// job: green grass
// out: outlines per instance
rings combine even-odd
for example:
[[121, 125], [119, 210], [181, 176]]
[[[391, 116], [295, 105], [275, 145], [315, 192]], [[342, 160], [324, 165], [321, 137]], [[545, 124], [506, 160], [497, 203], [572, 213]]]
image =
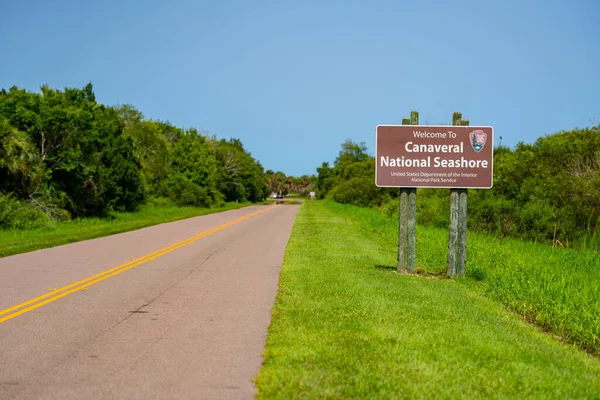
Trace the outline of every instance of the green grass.
[[[384, 219], [380, 226], [372, 225], [377, 219], [363, 213], [362, 209], [321, 202], [306, 202], [300, 210], [287, 248], [267, 343], [264, 364], [256, 380], [259, 399], [396, 398], [597, 398], [600, 391], [600, 362], [595, 358], [571, 346], [566, 346], [510, 313], [499, 303], [482, 295], [479, 286], [448, 280], [395, 274], [396, 253], [386, 236], [394, 236]], [[419, 257], [426, 251], [421, 240]], [[434, 257], [423, 257], [425, 262], [434, 262]]]
[[[591, 353], [600, 356], [600, 254], [560, 248], [553, 249], [550, 245], [536, 245], [530, 242], [507, 238], [503, 240], [490, 236], [468, 232], [467, 241], [467, 283], [474, 283], [490, 297], [500, 301], [506, 306], [547, 331], [559, 336], [566, 342], [577, 344]], [[398, 223], [397, 219], [387, 217], [374, 210], [329, 203], [325, 207], [350, 219], [364, 231], [378, 238], [390, 255], [396, 254]], [[417, 269], [424, 273], [443, 275], [446, 269], [448, 230], [417, 226]]]
[[0, 230], [0, 257], [7, 256], [70, 243], [134, 230], [154, 225], [217, 212], [240, 208], [250, 205], [250, 203], [228, 203], [224, 207], [215, 208], [183, 207], [162, 207], [146, 205], [141, 207], [139, 211], [130, 213], [112, 213], [109, 218], [85, 218], [77, 219], [67, 222], [59, 222], [54, 224], [49, 228], [26, 230]]
[[595, 252], [600, 254], [600, 218], [593, 230], [588, 222], [588, 227], [587, 232], [583, 235], [577, 238], [572, 245], [573, 248], [578, 249], [584, 251], [588, 251]]

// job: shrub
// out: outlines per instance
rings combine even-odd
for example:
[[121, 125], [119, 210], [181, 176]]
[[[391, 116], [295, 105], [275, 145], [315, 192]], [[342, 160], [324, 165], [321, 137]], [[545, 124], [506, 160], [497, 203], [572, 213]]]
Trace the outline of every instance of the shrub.
[[51, 226], [51, 221], [48, 215], [38, 209], [34, 206], [25, 202], [13, 198], [11, 194], [5, 195], [0, 193], [0, 229], [31, 229], [42, 228]]
[[170, 199], [176, 206], [186, 206], [207, 207], [215, 206], [219, 207], [224, 205], [225, 197], [219, 190], [214, 187], [206, 187], [195, 183], [184, 174], [180, 173], [172, 173], [168, 178], [159, 185], [156, 191], [157, 197], [163, 200], [156, 199], [151, 202], [164, 202], [166, 198]]
[[385, 191], [385, 188], [379, 188], [375, 186], [373, 180], [369, 177], [357, 177], [344, 182], [334, 188], [330, 194], [333, 200], [339, 203], [348, 204], [365, 207], [377, 207], [387, 202], [390, 198], [390, 194]]
[[422, 225], [439, 227], [442, 228], [447, 228], [449, 223], [450, 203], [449, 191], [445, 191], [445, 193], [434, 192], [430, 194], [425, 191], [428, 189], [424, 189], [425, 193], [418, 192], [417, 201], [417, 222]]
[[519, 223], [519, 230], [522, 237], [534, 240], [541, 241], [552, 239], [556, 219], [555, 218], [555, 210], [549, 204], [539, 200], [532, 200], [516, 211]]
[[392, 199], [386, 203], [381, 207], [381, 212], [386, 216], [391, 217], [398, 218], [399, 214], [399, 206], [400, 200], [401, 199], [397, 198], [396, 199]]
[[[417, 217], [417, 222], [423, 225], [440, 227], [445, 228], [448, 226], [449, 214], [449, 198], [446, 192], [443, 193], [438, 190], [434, 191], [430, 189], [418, 189], [417, 194], [417, 201], [416, 205]], [[385, 215], [391, 217], [398, 218], [399, 214], [399, 208], [400, 198], [394, 198], [389, 200], [381, 206], [380, 211]]]
[[500, 236], [512, 235], [516, 236], [518, 231], [518, 223], [516, 215], [516, 206], [513, 201], [500, 197], [484, 197], [472, 202], [468, 205], [468, 218], [470, 226], [481, 232], [496, 234]]
[[152, 196], [147, 199], [146, 204], [146, 205], [150, 207], [163, 208], [168, 208], [177, 207], [177, 205], [171, 198], [167, 197], [158, 197]]

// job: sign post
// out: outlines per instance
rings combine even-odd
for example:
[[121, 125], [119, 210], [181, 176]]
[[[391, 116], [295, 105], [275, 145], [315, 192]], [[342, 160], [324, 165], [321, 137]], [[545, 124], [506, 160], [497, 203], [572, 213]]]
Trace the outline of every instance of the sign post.
[[[408, 237], [407, 272], [413, 275], [416, 271], [416, 203], [417, 187], [410, 187], [408, 194], [408, 207], [407, 211], [408, 215]], [[419, 113], [413, 110], [410, 115], [410, 123], [413, 127], [419, 125]]]
[[[413, 274], [416, 270], [416, 187], [400, 188], [399, 232], [398, 249], [398, 272]], [[418, 112], [412, 110], [410, 118], [404, 118], [401, 125], [418, 125], [418, 121], [419, 117]]]
[[[461, 188], [459, 189], [451, 189], [450, 200], [449, 233], [447, 263], [447, 275], [451, 277], [464, 275], [466, 260], [466, 243], [467, 221], [467, 209], [468, 189]], [[462, 114], [458, 112], [454, 112], [452, 126], [469, 126], [469, 120], [462, 120]]]
[[[418, 113], [411, 113], [411, 121], [416, 125], [378, 125], [376, 132], [376, 187], [401, 187], [399, 239], [399, 271], [413, 273], [415, 264], [416, 188], [420, 187], [435, 188], [451, 188], [451, 211], [448, 250], [448, 275], [464, 274], [464, 267], [466, 259], [466, 220], [467, 188], [486, 189], [493, 187], [493, 128], [488, 126], [468, 127], [468, 122], [461, 119], [460, 113], [455, 113], [455, 123], [460, 122], [455, 126], [440, 126], [418, 125]], [[459, 243], [458, 268], [456, 257], [456, 248]]]

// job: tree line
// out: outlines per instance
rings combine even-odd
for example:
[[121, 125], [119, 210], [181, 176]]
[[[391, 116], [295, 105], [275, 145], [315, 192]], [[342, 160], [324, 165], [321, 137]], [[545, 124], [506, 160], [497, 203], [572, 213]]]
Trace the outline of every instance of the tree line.
[[263, 201], [270, 191], [262, 165], [246, 150], [239, 139], [218, 139], [194, 128], [182, 129], [167, 122], [148, 119], [132, 105], [107, 106], [97, 103], [91, 83], [82, 88], [67, 88], [60, 90], [42, 86], [39, 94], [15, 87], [0, 90], [0, 227], [20, 227], [22, 220], [66, 219], [76, 217], [103, 216], [112, 211], [135, 211], [137, 207], [150, 199], [165, 199], [176, 205], [210, 207], [230, 201]]
[[275, 172], [272, 170], [266, 170], [265, 175], [267, 184], [271, 193], [273, 193], [285, 195], [294, 194], [302, 196], [308, 196], [310, 192], [314, 190], [314, 183], [316, 180], [316, 176], [303, 175], [298, 177], [292, 176], [286, 176], [286, 174], [280, 171]]
[[[552, 242], [558, 245], [569, 246], [569, 241], [585, 238], [593, 238], [597, 248], [600, 228], [600, 126], [563, 131], [541, 137], [531, 144], [520, 142], [513, 148], [498, 145], [494, 151], [494, 182], [492, 190], [469, 190], [468, 219], [469, 229], [503, 237], [508, 235], [531, 240]], [[364, 143], [356, 143], [347, 138], [332, 166], [325, 162], [319, 167], [316, 187], [318, 198], [327, 198], [337, 202], [365, 207], [379, 208], [384, 214], [397, 216], [399, 207], [399, 189], [381, 188], [375, 187], [375, 161]], [[448, 228], [450, 189], [424, 189], [418, 189], [417, 204], [417, 220], [421, 224]]]

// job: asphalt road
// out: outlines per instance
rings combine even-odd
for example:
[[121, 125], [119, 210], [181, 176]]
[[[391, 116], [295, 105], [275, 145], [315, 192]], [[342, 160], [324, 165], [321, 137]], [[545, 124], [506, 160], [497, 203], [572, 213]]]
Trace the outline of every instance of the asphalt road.
[[0, 399], [252, 399], [255, 392], [253, 380], [261, 366], [271, 307], [274, 303], [283, 256], [298, 208], [294, 205], [256, 206], [169, 223], [130, 232], [0, 259]]

